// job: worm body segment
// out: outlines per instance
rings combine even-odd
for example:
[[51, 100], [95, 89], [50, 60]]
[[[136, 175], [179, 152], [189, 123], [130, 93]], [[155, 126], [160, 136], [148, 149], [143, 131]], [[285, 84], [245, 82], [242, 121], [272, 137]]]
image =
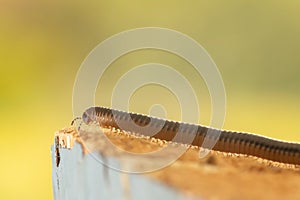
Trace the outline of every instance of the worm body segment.
[[135, 113], [131, 113], [103, 107], [90, 107], [82, 114], [82, 119], [85, 124], [89, 124], [96, 121], [102, 127], [114, 127], [122, 130], [141, 134], [147, 136], [149, 136], [163, 140], [177, 142], [185, 144], [189, 144], [202, 147], [204, 139], [207, 137], [206, 141], [211, 141], [215, 143], [212, 149], [213, 150], [224, 152], [241, 154], [254, 156], [269, 160], [283, 163], [300, 165], [300, 143], [288, 142], [277, 140], [254, 134], [216, 129], [200, 125], [179, 122], [161, 119], [145, 115]]

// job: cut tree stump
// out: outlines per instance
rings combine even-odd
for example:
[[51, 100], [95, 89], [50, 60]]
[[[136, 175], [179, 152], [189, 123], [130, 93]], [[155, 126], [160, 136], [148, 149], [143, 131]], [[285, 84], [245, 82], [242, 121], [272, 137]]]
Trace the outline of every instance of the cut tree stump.
[[[204, 159], [199, 159], [199, 147], [190, 147], [135, 135], [112, 129], [101, 129], [97, 126], [91, 126], [81, 130], [78, 135], [74, 127], [66, 128], [55, 133], [55, 141], [52, 147], [52, 167], [53, 189], [55, 200], [65, 200], [124, 199], [226, 199], [300, 199], [300, 173], [297, 166], [275, 163], [248, 156], [227, 154], [211, 151]], [[178, 150], [187, 148], [183, 155], [175, 160]], [[159, 155], [149, 153], [162, 151]], [[170, 163], [160, 168], [162, 163]]]

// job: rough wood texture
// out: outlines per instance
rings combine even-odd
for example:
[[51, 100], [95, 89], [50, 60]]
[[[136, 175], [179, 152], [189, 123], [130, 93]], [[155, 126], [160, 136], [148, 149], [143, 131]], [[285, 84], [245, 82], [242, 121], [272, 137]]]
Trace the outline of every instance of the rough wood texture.
[[[55, 145], [52, 149], [53, 161], [53, 187], [56, 200], [61, 199], [138, 199], [209, 199], [300, 199], [300, 172], [296, 166], [275, 163], [251, 157], [234, 155], [212, 152], [203, 159], [198, 159], [199, 148], [189, 148], [182, 156], [169, 166], [141, 175], [122, 173], [101, 164], [102, 161], [107, 165], [131, 171], [153, 168], [155, 164], [167, 159], [175, 154], [179, 144], [169, 144], [163, 141], [135, 136], [116, 130], [103, 129], [103, 134], [98, 127], [88, 127], [80, 132], [81, 138], [77, 137], [74, 129], [70, 128], [59, 131], [56, 135], [58, 140], [56, 145], [67, 148], [68, 144], [66, 135], [70, 136], [82, 145], [76, 145], [70, 151], [59, 147], [60, 163], [56, 168], [57, 155], [55, 151]], [[158, 156], [146, 156], [142, 159], [132, 159], [124, 151], [139, 153], [145, 153], [159, 150], [168, 145], [173, 147]], [[117, 145], [118, 149], [112, 148], [111, 144]]]

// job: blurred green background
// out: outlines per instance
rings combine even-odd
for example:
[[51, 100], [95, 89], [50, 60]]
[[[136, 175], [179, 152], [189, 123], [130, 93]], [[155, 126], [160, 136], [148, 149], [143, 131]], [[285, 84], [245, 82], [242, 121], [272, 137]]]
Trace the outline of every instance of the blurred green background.
[[[51, 161], [50, 146], [53, 142], [53, 135], [55, 131], [68, 125], [72, 119], [72, 90], [77, 71], [87, 54], [100, 42], [112, 35], [128, 29], [149, 26], [155, 26], [173, 29], [188, 35], [201, 44], [209, 53], [218, 66], [223, 78], [227, 94], [227, 114], [224, 128], [258, 133], [286, 140], [300, 141], [300, 109], [299, 105], [300, 77], [300, 11], [300, 1], [241, 1], [237, 0], [219, 1], [194, 1], [178, 2], [169, 0], [165, 1], [79, 1], [26, 1], [0, 0], [0, 56], [1, 60], [0, 77], [0, 132], [2, 138], [0, 144], [1, 157], [0, 174], [0, 199], [52, 199], [51, 178]], [[111, 89], [116, 80], [131, 67], [147, 62], [159, 62], [173, 66], [186, 76], [198, 92], [205, 88], [204, 83], [196, 77], [188, 64], [178, 57], [161, 51], [145, 50], [128, 54], [113, 63], [100, 83], [97, 93], [97, 104], [109, 106]], [[178, 105], [170, 93], [157, 86], [140, 88], [129, 101], [133, 111], [146, 112], [151, 103], [164, 103], [169, 113], [168, 117], [178, 119]], [[202, 124], [209, 124], [210, 106], [208, 94], [205, 90], [197, 96], [202, 99], [201, 106]], [[158, 91], [161, 95], [159, 100], [153, 97]]]

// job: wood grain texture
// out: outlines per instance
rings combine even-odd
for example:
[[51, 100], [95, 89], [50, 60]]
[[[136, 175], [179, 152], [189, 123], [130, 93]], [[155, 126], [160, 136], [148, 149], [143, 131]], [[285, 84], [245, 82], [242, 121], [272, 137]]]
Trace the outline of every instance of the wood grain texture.
[[[77, 145], [78, 148], [88, 148], [87, 153], [83, 156], [81, 151], [73, 159], [79, 160], [70, 165], [66, 164], [67, 159], [71, 159], [71, 155], [65, 153], [74, 151], [60, 148], [63, 152], [61, 155], [61, 164], [58, 171], [61, 172], [63, 168], [65, 173], [70, 169], [74, 169], [75, 165], [80, 165], [80, 170], [76, 173], [87, 173], [76, 184], [84, 184], [83, 188], [109, 199], [117, 194], [129, 199], [154, 199], [152, 198], [165, 199], [300, 199], [300, 173], [298, 168], [294, 165], [289, 165], [280, 163], [276, 163], [254, 157], [213, 151], [206, 157], [202, 159], [198, 158], [199, 148], [195, 147], [190, 148], [178, 159], [173, 163], [163, 168], [149, 173], [137, 175], [129, 174], [129, 177], [112, 183], [112, 173], [119, 177], [121, 173], [110, 168], [106, 168], [90, 156], [91, 154], [98, 156], [98, 158], [106, 158], [106, 165], [113, 161], [122, 164], [128, 164], [124, 162], [124, 150], [128, 152], [139, 153], [146, 153], [159, 150], [164, 147], [167, 143], [163, 141], [134, 135], [115, 129], [100, 129], [94, 125], [90, 125], [85, 127], [79, 132], [81, 141], [85, 145]], [[173, 152], [169, 152], [161, 157], [153, 157], [148, 161], [153, 164], [168, 156]], [[59, 131], [62, 134], [73, 134], [77, 132], [73, 127]], [[119, 148], [119, 150], [111, 149], [107, 142], [107, 140]], [[85, 188], [92, 183], [99, 184], [89, 188]], [[130, 164], [138, 166], [141, 162], [137, 161]], [[124, 186], [121, 187], [121, 181], [127, 188], [124, 194]], [[113, 195], [111, 192], [112, 187], [116, 190]], [[106, 185], [106, 180], [110, 180], [110, 185]], [[76, 181], [79, 177], [69, 179]], [[97, 189], [103, 193], [92, 191]], [[64, 176], [64, 172], [59, 174], [59, 176]], [[88, 163], [83, 160], [91, 159]], [[99, 182], [99, 180], [103, 180], [105, 184]], [[54, 161], [54, 170], [56, 169]], [[148, 181], [151, 182], [148, 186]]]

